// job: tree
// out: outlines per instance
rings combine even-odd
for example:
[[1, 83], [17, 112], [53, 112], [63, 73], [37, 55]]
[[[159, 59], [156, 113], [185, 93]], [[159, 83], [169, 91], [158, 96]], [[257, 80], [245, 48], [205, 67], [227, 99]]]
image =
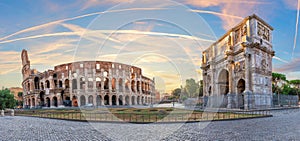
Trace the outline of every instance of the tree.
[[189, 97], [198, 97], [199, 93], [199, 87], [200, 89], [199, 83], [195, 83], [197, 82], [192, 78], [186, 80], [186, 84], [185, 89]]
[[16, 104], [16, 99], [15, 101], [14, 96], [15, 95], [11, 94], [10, 90], [6, 88], [4, 90], [3, 87], [1, 91], [0, 89], [0, 109], [10, 108], [14, 108]]
[[[282, 91], [282, 88], [278, 87], [278, 83], [282, 81], [286, 81], [287, 83], [286, 76], [284, 74], [276, 73], [272, 73], [272, 92], [274, 93], [278, 93]], [[287, 92], [287, 87], [286, 90]]]
[[172, 91], [172, 95], [178, 99], [180, 96], [181, 92], [181, 88], [177, 88]]
[[294, 93], [297, 95], [299, 95], [300, 91], [300, 80], [290, 80], [289, 83], [294, 86], [293, 90], [293, 94]]

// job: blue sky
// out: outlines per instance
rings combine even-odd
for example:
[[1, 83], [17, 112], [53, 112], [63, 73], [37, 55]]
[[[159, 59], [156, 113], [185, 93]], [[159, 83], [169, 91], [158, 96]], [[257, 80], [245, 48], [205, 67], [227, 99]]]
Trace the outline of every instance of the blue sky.
[[185, 79], [191, 77], [201, 79], [200, 63], [202, 50], [206, 48], [229, 29], [241, 21], [244, 17], [254, 14], [258, 15], [274, 28], [273, 37], [273, 47], [276, 52], [276, 56], [273, 60], [273, 71], [285, 73], [289, 79], [300, 79], [300, 57], [299, 38], [297, 30], [297, 13], [299, 8], [297, 0], [254, 0], [250, 1], [244, 0], [179, 0], [175, 1], [155, 0], [150, 1], [112, 0], [42, 0], [38, 1], [24, 0], [1, 0], [0, 6], [0, 87], [20, 86], [22, 80], [21, 73], [21, 63], [20, 54], [22, 49], [27, 49], [32, 67], [40, 71], [51, 69], [56, 65], [73, 61], [84, 60], [96, 60], [115, 61], [133, 65], [143, 68], [143, 73], [147, 76], [156, 78], [158, 90], [167, 92], [183, 84]]

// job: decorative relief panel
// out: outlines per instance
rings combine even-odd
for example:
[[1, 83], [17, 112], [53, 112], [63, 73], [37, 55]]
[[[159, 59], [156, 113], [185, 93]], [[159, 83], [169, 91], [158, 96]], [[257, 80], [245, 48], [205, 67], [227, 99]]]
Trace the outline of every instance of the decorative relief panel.
[[239, 72], [245, 70], [245, 61], [242, 61], [235, 63], [234, 72]]
[[258, 27], [257, 31], [257, 35], [261, 37], [261, 38], [266, 40], [269, 41], [270, 41], [270, 33], [269, 29], [268, 29], [263, 25], [259, 22], [258, 21], [257, 27]]

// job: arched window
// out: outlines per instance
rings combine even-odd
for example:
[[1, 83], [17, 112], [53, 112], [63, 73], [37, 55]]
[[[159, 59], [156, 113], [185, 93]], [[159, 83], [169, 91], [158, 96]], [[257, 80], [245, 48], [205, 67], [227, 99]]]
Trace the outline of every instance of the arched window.
[[50, 89], [48, 88], [50, 88], [50, 84], [49, 80], [46, 80], [46, 88]]
[[65, 88], [69, 88], [69, 80], [67, 78], [65, 81]]
[[96, 79], [96, 88], [99, 90], [101, 90], [101, 80], [98, 76]]
[[105, 78], [104, 85], [104, 89], [107, 90], [109, 89], [109, 79], [107, 78]]
[[93, 78], [88, 78], [88, 88], [91, 89], [93, 88]]
[[77, 89], [77, 81], [78, 80], [74, 79], [72, 81], [72, 89]]
[[80, 89], [85, 89], [85, 79], [86, 78], [82, 77], [80, 79]]
[[122, 78], [120, 78], [118, 84], [119, 82], [118, 86], [119, 84], [119, 92], [123, 92], [123, 82]]
[[115, 91], [116, 87], [116, 80], [117, 79], [113, 78], [111, 83], [112, 85], [112, 91]]
[[37, 77], [34, 78], [34, 83], [35, 89], [39, 89], [39, 78]]

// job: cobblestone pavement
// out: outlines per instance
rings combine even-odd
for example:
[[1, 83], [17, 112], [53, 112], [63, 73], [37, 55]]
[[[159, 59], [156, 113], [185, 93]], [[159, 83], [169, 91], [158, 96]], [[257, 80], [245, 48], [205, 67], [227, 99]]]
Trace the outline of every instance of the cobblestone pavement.
[[19, 116], [13, 117], [8, 116], [4, 117], [0, 117], [0, 140], [6, 140], [10, 141], [19, 140], [94, 140], [171, 140], [300, 140], [300, 109], [292, 109], [288, 110], [272, 111], [273, 117], [267, 118], [252, 119], [228, 121], [207, 122], [179, 124], [180, 123], [172, 124], [128, 124], [106, 123], [92, 123], [71, 121], [48, 119], [28, 117], [23, 117]]

